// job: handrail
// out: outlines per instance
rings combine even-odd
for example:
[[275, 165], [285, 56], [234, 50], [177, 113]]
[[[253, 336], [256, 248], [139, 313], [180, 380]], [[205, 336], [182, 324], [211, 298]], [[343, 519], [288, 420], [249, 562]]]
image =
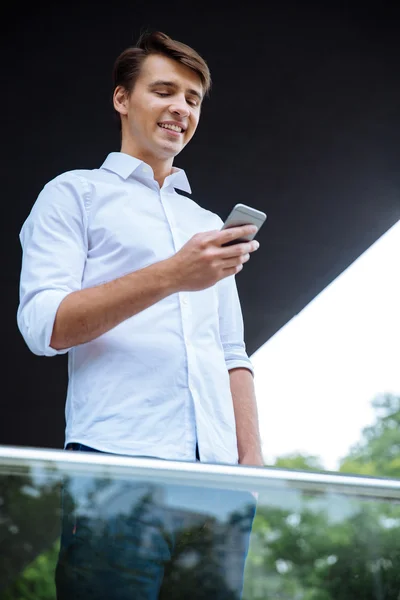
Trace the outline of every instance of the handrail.
[[29, 461], [30, 466], [45, 466], [61, 470], [61, 475], [88, 471], [89, 466], [91, 474], [101, 476], [132, 477], [195, 486], [207, 485], [222, 488], [231, 488], [261, 492], [270, 491], [272, 487], [280, 487], [315, 493], [338, 494], [357, 497], [361, 496], [385, 500], [400, 500], [400, 479], [370, 477], [322, 472], [307, 472], [265, 467], [255, 467], [162, 460], [154, 458], [142, 458], [99, 453], [67, 452], [63, 450], [26, 447], [19, 447], [0, 445], [0, 476], [5, 467], [16, 468]]

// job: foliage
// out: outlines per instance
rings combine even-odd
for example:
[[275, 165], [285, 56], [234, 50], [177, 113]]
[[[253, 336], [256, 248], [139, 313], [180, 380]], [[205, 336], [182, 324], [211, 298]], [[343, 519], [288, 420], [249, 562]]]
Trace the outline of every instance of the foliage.
[[273, 466], [278, 468], [295, 470], [306, 471], [323, 471], [324, 468], [318, 456], [311, 455], [307, 455], [295, 453], [291, 454], [285, 455], [277, 458]]
[[[322, 498], [297, 493], [294, 503], [298, 509], [277, 507], [267, 501], [259, 507], [253, 528], [253, 534], [247, 569], [245, 600], [268, 600], [273, 598], [299, 600], [400, 600], [400, 508], [398, 504], [326, 495]], [[346, 473], [400, 478], [400, 397], [385, 394], [372, 401], [376, 412], [376, 422], [363, 430], [361, 439], [341, 462], [340, 471]], [[321, 465], [315, 457], [293, 455], [277, 459], [275, 466], [305, 470], [322, 470]], [[291, 495], [288, 489], [286, 497]]]
[[13, 467], [8, 474], [0, 478], [0, 505], [1, 509], [0, 530], [0, 594], [1, 600], [53, 600], [55, 596], [53, 579], [56, 551], [58, 546], [60, 503], [60, 477], [52, 468], [36, 469], [34, 473], [30, 467]]
[[327, 502], [324, 508], [307, 505], [299, 512], [266, 506], [260, 508], [253, 529], [253, 542], [248, 564], [245, 591], [245, 600], [267, 600], [277, 598], [291, 600], [353, 600], [359, 598], [365, 600], [398, 600], [400, 588], [400, 511], [398, 507], [388, 527], [387, 514], [388, 505], [369, 502], [361, 502], [353, 505], [349, 514], [334, 520]]
[[50, 549], [38, 555], [35, 560], [24, 569], [21, 574], [11, 586], [6, 590], [2, 596], [2, 600], [54, 600], [56, 595], [55, 589], [54, 576], [55, 568], [57, 560], [59, 547], [59, 541], [57, 540]]
[[372, 403], [376, 412], [377, 418], [374, 424], [363, 429], [361, 440], [351, 450], [341, 463], [340, 468], [341, 472], [347, 473], [400, 478], [400, 397], [389, 394], [376, 397]]

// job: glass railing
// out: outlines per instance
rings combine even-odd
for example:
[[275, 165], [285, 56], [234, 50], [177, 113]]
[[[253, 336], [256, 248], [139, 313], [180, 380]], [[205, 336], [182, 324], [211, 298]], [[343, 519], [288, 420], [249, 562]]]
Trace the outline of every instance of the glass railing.
[[398, 600], [400, 596], [400, 481], [328, 474], [166, 461], [93, 454], [0, 446], [0, 600], [72, 600], [179, 599], [254, 600], [258, 599], [317, 600]]

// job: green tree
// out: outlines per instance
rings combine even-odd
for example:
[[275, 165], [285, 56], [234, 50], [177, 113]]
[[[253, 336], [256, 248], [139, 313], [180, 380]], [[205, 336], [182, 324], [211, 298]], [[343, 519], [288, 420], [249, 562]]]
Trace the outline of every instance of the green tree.
[[2, 600], [54, 600], [56, 596], [54, 573], [58, 556], [59, 544], [58, 539], [51, 548], [39, 554], [32, 563], [29, 564], [11, 586], [1, 596]]
[[[280, 508], [268, 503], [268, 497], [258, 509], [255, 521], [246, 577], [245, 600], [268, 600], [273, 598], [283, 600], [400, 600], [400, 507], [395, 503], [331, 496], [328, 489], [326, 496], [297, 492], [297, 510]], [[341, 471], [347, 473], [400, 478], [400, 397], [383, 394], [372, 401], [377, 415], [375, 423], [363, 430], [361, 439], [341, 462]], [[297, 454], [278, 458], [273, 466], [299, 470], [321, 470], [321, 465], [317, 458]]]
[[4, 598], [5, 590], [10, 590], [16, 581], [27, 583], [16, 588], [8, 598], [26, 600], [33, 598], [41, 600], [42, 596], [29, 595], [28, 588], [35, 588], [34, 580], [43, 581], [48, 578], [45, 573], [49, 564], [47, 558], [53, 555], [53, 545], [57, 543], [60, 527], [59, 521], [60, 503], [60, 476], [51, 469], [34, 471], [28, 466], [18, 468], [14, 467], [0, 478], [0, 597]]
[[295, 470], [306, 471], [325, 471], [321, 461], [319, 457], [312, 455], [307, 455], [299, 453], [291, 453], [277, 458], [274, 463], [273, 466], [278, 468]]
[[258, 512], [254, 527], [252, 546], [246, 575], [245, 600], [356, 600], [398, 600], [400, 591], [400, 509], [396, 506], [396, 513], [388, 524], [386, 513], [387, 504], [364, 501], [353, 504], [350, 514], [344, 514], [342, 518], [332, 518], [334, 506], [326, 502], [322, 508], [308, 498], [300, 511], [264, 506]]
[[374, 424], [363, 429], [361, 440], [353, 446], [348, 455], [340, 463], [340, 472], [349, 473], [400, 478], [400, 397], [389, 394], [377, 396], [372, 403], [377, 416]]

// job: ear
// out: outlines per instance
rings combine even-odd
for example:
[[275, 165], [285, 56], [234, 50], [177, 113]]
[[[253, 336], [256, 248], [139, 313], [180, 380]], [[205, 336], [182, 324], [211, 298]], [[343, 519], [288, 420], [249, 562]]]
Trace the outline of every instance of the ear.
[[114, 91], [113, 96], [113, 104], [116, 111], [125, 116], [128, 112], [128, 93], [126, 89], [122, 86], [117, 86]]

